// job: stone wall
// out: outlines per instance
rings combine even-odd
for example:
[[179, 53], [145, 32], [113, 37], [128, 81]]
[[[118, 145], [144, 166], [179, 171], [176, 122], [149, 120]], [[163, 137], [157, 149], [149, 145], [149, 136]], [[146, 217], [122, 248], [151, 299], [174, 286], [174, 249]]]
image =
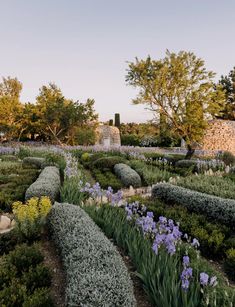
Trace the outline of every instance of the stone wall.
[[209, 126], [207, 129], [202, 143], [203, 145], [202, 149], [207, 150], [218, 150], [229, 151], [235, 154], [235, 121], [219, 120], [212, 120], [214, 121], [210, 121]]
[[121, 145], [120, 132], [118, 128], [113, 126], [104, 125], [100, 125], [97, 129], [96, 131], [97, 133], [97, 140], [96, 144], [98, 145], [111, 146], [119, 146]]

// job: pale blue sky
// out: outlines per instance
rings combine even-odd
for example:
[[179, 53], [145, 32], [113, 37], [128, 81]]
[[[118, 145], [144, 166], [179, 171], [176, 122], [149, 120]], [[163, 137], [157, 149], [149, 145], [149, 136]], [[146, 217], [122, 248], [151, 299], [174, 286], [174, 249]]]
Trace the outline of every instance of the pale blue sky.
[[174, 0], [168, 1], [146, 0], [41, 0], [0, 0], [0, 36], [1, 40], [0, 63], [0, 76], [17, 76], [23, 83], [22, 101], [34, 101], [40, 86], [51, 81], [56, 83], [62, 90], [66, 97], [83, 101], [87, 98], [94, 98], [96, 102], [95, 108], [100, 115], [100, 120], [108, 120], [116, 112], [121, 113], [121, 120], [126, 122], [135, 121], [144, 121], [152, 117], [142, 106], [131, 106], [131, 100], [135, 95], [135, 91], [125, 85], [125, 71], [127, 67], [127, 61], [132, 61], [135, 57], [144, 58], [149, 54], [155, 59], [163, 57], [166, 49], [176, 52], [182, 50], [193, 51], [198, 56], [204, 58], [207, 68], [216, 72], [218, 77], [222, 74], [227, 74], [235, 64], [235, 0]]

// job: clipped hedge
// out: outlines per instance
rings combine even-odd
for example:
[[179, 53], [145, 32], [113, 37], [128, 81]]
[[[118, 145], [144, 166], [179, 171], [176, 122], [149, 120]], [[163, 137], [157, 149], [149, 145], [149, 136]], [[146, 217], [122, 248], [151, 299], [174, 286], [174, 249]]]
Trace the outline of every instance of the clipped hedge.
[[104, 157], [100, 158], [95, 161], [94, 161], [93, 165], [95, 168], [104, 169], [108, 168], [109, 169], [113, 169], [115, 165], [121, 163], [125, 163], [125, 159], [123, 157], [117, 156], [110, 156], [108, 157]]
[[188, 189], [170, 184], [160, 183], [153, 187], [152, 192], [152, 198], [159, 198], [167, 202], [179, 204], [184, 206], [190, 210], [199, 213], [204, 214], [208, 217], [214, 220], [218, 221], [227, 225], [234, 228], [235, 224], [235, 200], [225, 199], [218, 197], [198, 192]]
[[115, 174], [119, 177], [123, 184], [127, 187], [131, 186], [136, 187], [140, 187], [141, 185], [141, 178], [138, 173], [134, 170], [128, 165], [121, 163], [114, 165], [114, 170]]
[[32, 197], [35, 197], [48, 196], [52, 202], [54, 202], [59, 194], [60, 186], [60, 175], [59, 170], [57, 167], [53, 166], [49, 166], [44, 168], [36, 181], [32, 184], [29, 187], [26, 191], [25, 196], [26, 201]]
[[46, 160], [44, 158], [38, 157], [25, 157], [23, 160], [23, 166], [28, 166], [28, 165], [32, 166], [32, 165], [38, 168], [42, 168], [42, 167]]
[[127, 307], [136, 306], [131, 279], [119, 253], [113, 245], [82, 208], [74, 205], [56, 203], [53, 207], [49, 215], [49, 226], [54, 240], [60, 251], [67, 279], [66, 284], [66, 306], [95, 306], [99, 307], [104, 306], [119, 306]]

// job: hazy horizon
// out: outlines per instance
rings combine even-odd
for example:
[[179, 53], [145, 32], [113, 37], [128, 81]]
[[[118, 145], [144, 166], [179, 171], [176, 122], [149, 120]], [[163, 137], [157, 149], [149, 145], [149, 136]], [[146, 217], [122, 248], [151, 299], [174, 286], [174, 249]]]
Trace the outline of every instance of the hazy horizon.
[[1, 3], [0, 17], [1, 53], [0, 64], [2, 76], [16, 77], [24, 84], [21, 98], [23, 102], [34, 102], [41, 86], [53, 81], [60, 87], [65, 97], [84, 102], [88, 97], [96, 100], [95, 109], [99, 113], [101, 121], [106, 121], [114, 117], [114, 113], [120, 113], [122, 122], [143, 122], [152, 118], [151, 112], [144, 111], [144, 107], [131, 105], [131, 99], [135, 97], [136, 91], [125, 84], [125, 77], [127, 66], [127, 61], [133, 61], [135, 57], [146, 58], [149, 54], [153, 58], [158, 59], [163, 57], [166, 49], [175, 52], [182, 50], [192, 51], [199, 57], [205, 60], [206, 68], [217, 73], [216, 80], [223, 74], [227, 74], [235, 65], [235, 44], [233, 36], [235, 27], [235, 1], [205, 0], [192, 1], [187, 0], [169, 1], [148, 0], [144, 1], [132, 0], [120, 1], [104, 0], [95, 1], [89, 0], [83, 1], [77, 0], [21, 1], [12, 0]]

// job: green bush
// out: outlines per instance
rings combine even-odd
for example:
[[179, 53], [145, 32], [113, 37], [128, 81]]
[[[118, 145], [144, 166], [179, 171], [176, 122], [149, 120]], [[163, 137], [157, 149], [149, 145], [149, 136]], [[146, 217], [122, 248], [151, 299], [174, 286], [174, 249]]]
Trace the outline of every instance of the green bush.
[[49, 216], [49, 226], [54, 240], [60, 251], [63, 262], [66, 275], [66, 305], [69, 306], [121, 306], [125, 307], [130, 306], [135, 306], [135, 301], [131, 279], [121, 257], [114, 246], [83, 210], [77, 206], [66, 204], [55, 204], [53, 207]]
[[176, 185], [203, 193], [209, 194], [224, 198], [235, 199], [235, 194], [234, 183], [230, 180], [222, 177], [214, 176], [199, 175], [197, 176], [192, 175], [184, 178], [180, 178], [176, 181]]
[[53, 203], [59, 195], [60, 185], [60, 178], [59, 169], [56, 167], [52, 166], [50, 167], [45, 167], [41, 173], [36, 181], [26, 190], [25, 199], [27, 200], [33, 197], [35, 197], [48, 196]]
[[130, 166], [132, 168], [142, 177], [145, 184], [150, 185], [163, 181], [168, 181], [170, 177], [174, 177], [175, 175], [171, 173], [166, 170], [162, 170], [157, 167], [148, 165], [146, 165], [146, 163], [142, 161], [137, 160], [133, 160], [128, 163]]
[[190, 210], [200, 214], [204, 214], [212, 220], [217, 221], [234, 228], [235, 222], [235, 200], [225, 199], [194, 191], [184, 188], [170, 184], [160, 183], [153, 187], [152, 192], [152, 197], [161, 199], [168, 203], [179, 204], [184, 206]]
[[10, 162], [14, 161], [17, 161], [18, 159], [19, 158], [15, 155], [1, 155], [0, 158], [0, 160], [5, 161], [12, 161]]
[[88, 127], [84, 127], [78, 128], [75, 134], [75, 143], [79, 145], [83, 145], [87, 146], [90, 145], [94, 145], [96, 141], [96, 133], [94, 127], [92, 127], [86, 126]]
[[15, 248], [15, 246], [19, 243], [19, 239], [15, 230], [14, 229], [11, 231], [6, 233], [0, 234], [0, 256], [8, 253]]
[[115, 165], [121, 163], [125, 163], [126, 160], [122, 157], [118, 156], [110, 156], [108, 157], [103, 157], [99, 159], [96, 160], [93, 164], [93, 165], [95, 168], [104, 169], [113, 169]]
[[[43, 258], [37, 245], [27, 246], [25, 243], [16, 247], [16, 249], [12, 251], [7, 255], [2, 256], [0, 259], [0, 306], [6, 306], [10, 307], [15, 306], [38, 306], [53, 306], [51, 305], [42, 305], [41, 303], [37, 305], [36, 302], [39, 302], [39, 297], [43, 303], [49, 302], [50, 300], [48, 288], [44, 287], [49, 287], [51, 280], [51, 276], [49, 270], [42, 264]], [[44, 299], [42, 299], [42, 294], [46, 295]], [[28, 303], [32, 302], [31, 305]]]
[[33, 293], [33, 294], [25, 298], [24, 302], [22, 306], [23, 307], [53, 307], [53, 303], [52, 298], [51, 298], [49, 289], [41, 288], [43, 289], [36, 289]]
[[24, 272], [21, 279], [23, 283], [26, 287], [28, 292], [33, 293], [37, 288], [41, 288], [50, 287], [51, 283], [51, 274], [48, 268], [44, 266], [45, 265], [41, 263], [33, 267], [31, 266], [27, 272]]
[[20, 159], [25, 159], [23, 158], [28, 157], [32, 154], [31, 153], [29, 148], [24, 146], [20, 146], [18, 154], [17, 154]]
[[197, 160], [180, 160], [176, 162], [175, 165], [176, 167], [181, 168], [190, 168], [192, 167], [194, 171], [196, 170], [197, 162]]
[[129, 166], [125, 164], [121, 163], [114, 165], [114, 170], [115, 174], [119, 177], [123, 184], [127, 187], [132, 186], [136, 188], [141, 186], [141, 179], [138, 173]]
[[86, 152], [81, 155], [81, 160], [85, 162], [88, 162], [90, 159], [91, 154]]
[[117, 191], [124, 187], [120, 179], [116, 177], [117, 176], [110, 171], [102, 171], [99, 169], [93, 169], [92, 172], [93, 177], [94, 177], [97, 183], [98, 181], [102, 189], [106, 189], [110, 186], [112, 187], [114, 191]]
[[6, 257], [6, 263], [15, 267], [17, 271], [17, 274], [22, 274], [22, 272], [24, 272], [28, 271], [31, 266], [34, 267], [43, 261], [43, 257], [38, 248], [36, 245], [28, 246], [25, 244], [21, 244], [16, 247], [15, 250], [11, 251]]
[[25, 157], [23, 160], [22, 164], [26, 166], [30, 165], [31, 166], [35, 166], [35, 167], [40, 169], [41, 167], [42, 169], [42, 165], [46, 163], [44, 162], [47, 161], [43, 158], [37, 157]]
[[135, 134], [122, 134], [121, 137], [121, 144], [124, 146], [140, 146], [141, 142], [141, 138], [137, 135]]
[[234, 282], [235, 280], [235, 248], [233, 248], [229, 249], [226, 253], [226, 255], [227, 257], [224, 263], [224, 268], [226, 272]]
[[38, 170], [34, 169], [23, 169], [21, 163], [9, 162], [0, 162], [0, 186], [1, 184], [0, 193], [0, 209], [5, 210], [10, 210], [13, 202], [17, 200], [24, 200], [25, 193], [30, 184], [35, 181], [38, 175]]

